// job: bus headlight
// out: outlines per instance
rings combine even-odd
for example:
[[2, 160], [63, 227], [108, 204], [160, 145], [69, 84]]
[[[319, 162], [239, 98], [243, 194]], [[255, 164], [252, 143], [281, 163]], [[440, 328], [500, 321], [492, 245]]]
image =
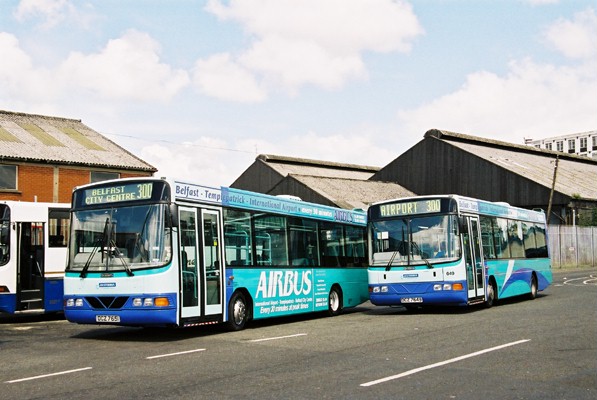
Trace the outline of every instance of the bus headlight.
[[442, 285], [440, 284], [436, 284], [433, 286], [433, 290], [436, 291], [441, 291], [442, 289]]
[[154, 298], [149, 297], [145, 298], [133, 298], [132, 303], [133, 307], [165, 307], [170, 306], [169, 298], [165, 297], [158, 297]]
[[67, 307], [82, 307], [83, 305], [83, 299], [81, 298], [68, 298], [67, 300], [66, 298], [65, 305]]

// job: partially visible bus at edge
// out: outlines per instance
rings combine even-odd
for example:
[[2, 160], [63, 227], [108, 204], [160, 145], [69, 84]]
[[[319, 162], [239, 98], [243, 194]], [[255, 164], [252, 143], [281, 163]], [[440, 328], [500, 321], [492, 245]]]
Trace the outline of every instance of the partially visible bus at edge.
[[366, 213], [341, 209], [225, 187], [217, 188], [153, 178], [137, 179], [129, 178], [82, 186], [74, 191], [68, 263], [65, 278], [65, 316], [69, 321], [84, 324], [108, 324], [132, 326], [164, 326], [181, 327], [225, 322], [233, 330], [242, 330], [248, 320], [318, 311], [336, 315], [345, 307], [354, 307], [368, 300]]
[[532, 299], [552, 282], [552, 271], [547, 247], [545, 213], [513, 207], [505, 203], [495, 203], [454, 195], [442, 195], [407, 198], [376, 203], [368, 209], [368, 220], [370, 263], [368, 272], [370, 299], [374, 305], [401, 305], [411, 310], [426, 305], [469, 305], [483, 303], [490, 308], [499, 299], [522, 295]]
[[8, 201], [0, 201], [0, 313], [15, 314], [61, 312], [63, 308], [63, 280], [66, 261], [70, 204]]

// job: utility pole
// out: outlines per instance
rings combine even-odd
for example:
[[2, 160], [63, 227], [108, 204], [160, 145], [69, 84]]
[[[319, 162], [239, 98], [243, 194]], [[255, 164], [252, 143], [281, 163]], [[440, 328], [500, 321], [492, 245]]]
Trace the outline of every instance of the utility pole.
[[547, 214], [547, 223], [549, 226], [550, 214], [551, 216], [552, 201], [555, 188], [559, 158], [559, 155], [556, 155], [555, 165], [554, 170], [553, 176], [552, 185], [549, 198]]

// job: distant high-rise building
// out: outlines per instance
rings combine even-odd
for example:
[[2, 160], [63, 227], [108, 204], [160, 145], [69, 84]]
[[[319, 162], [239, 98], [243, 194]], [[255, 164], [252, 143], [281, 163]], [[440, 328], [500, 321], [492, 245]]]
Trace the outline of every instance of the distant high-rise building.
[[530, 139], [525, 139], [525, 144], [541, 149], [545, 149], [594, 158], [597, 158], [597, 131], [590, 131], [588, 132], [559, 136], [536, 140]]

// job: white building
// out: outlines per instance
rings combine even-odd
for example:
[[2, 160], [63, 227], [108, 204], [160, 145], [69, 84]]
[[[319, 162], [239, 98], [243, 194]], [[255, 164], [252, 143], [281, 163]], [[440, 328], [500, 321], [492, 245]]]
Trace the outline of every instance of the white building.
[[597, 158], [597, 131], [592, 131], [588, 132], [560, 136], [537, 140], [529, 139], [525, 139], [525, 144], [541, 149], [551, 150], [595, 158]]

